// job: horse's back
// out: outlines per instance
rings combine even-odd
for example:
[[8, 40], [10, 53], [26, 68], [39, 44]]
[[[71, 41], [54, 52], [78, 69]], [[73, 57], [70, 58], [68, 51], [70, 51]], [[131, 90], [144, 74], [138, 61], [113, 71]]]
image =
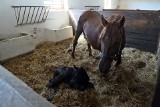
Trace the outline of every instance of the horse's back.
[[98, 12], [94, 11], [85, 11], [80, 17], [78, 23], [78, 25], [82, 30], [86, 39], [87, 39], [87, 41], [94, 49], [98, 49], [99, 50], [100, 48], [98, 44], [97, 46], [97, 40], [98, 42], [99, 35], [103, 27], [102, 20], [101, 21], [101, 16]]
[[92, 11], [88, 10], [88, 11], [83, 12], [79, 19], [80, 22], [84, 24], [86, 22], [90, 20], [100, 20], [101, 19], [101, 15], [97, 12], [96, 11]]

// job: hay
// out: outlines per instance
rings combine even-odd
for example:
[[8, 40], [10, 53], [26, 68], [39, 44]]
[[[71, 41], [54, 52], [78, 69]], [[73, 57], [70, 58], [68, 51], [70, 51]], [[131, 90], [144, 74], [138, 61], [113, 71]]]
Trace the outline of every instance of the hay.
[[77, 65], [75, 66], [83, 66], [87, 71], [90, 78], [90, 81], [94, 83], [96, 89], [87, 89], [86, 91], [82, 92], [68, 88], [69, 87], [64, 87], [59, 91], [55, 94], [53, 99], [51, 102], [59, 107], [111, 107], [109, 106], [116, 107], [131, 107], [135, 106], [142, 107], [149, 107], [152, 100], [153, 92], [155, 84], [157, 68], [157, 56], [148, 52], [144, 52], [133, 48], [124, 48], [122, 56], [122, 64], [118, 67], [112, 69], [109, 73], [106, 78], [101, 77], [97, 66], [98, 64], [98, 60], [96, 60], [96, 56], [98, 56], [99, 52], [93, 49], [93, 57], [88, 57], [87, 45], [83, 38], [80, 38], [79, 42], [76, 48], [75, 55], [75, 59], [71, 59], [70, 45], [73, 39], [66, 40], [62, 42], [57, 43], [47, 42], [40, 45], [34, 50], [34, 52], [27, 55], [18, 57], [7, 62], [2, 65], [10, 71], [36, 91], [39, 94], [46, 97], [49, 90], [45, 86], [50, 78], [53, 76], [54, 70], [62, 65], [69, 66]]

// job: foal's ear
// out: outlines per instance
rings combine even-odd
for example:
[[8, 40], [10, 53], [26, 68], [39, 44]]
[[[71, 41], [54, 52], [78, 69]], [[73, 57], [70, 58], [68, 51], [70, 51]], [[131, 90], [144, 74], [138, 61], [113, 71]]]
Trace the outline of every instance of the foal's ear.
[[76, 70], [80, 69], [74, 65], [73, 65]]
[[82, 67], [79, 68], [79, 69], [84, 71], [86, 70]]
[[124, 26], [125, 19], [124, 15], [119, 21], [120, 27]]
[[105, 27], [108, 23], [108, 21], [104, 18], [103, 14], [101, 17], [102, 23]]

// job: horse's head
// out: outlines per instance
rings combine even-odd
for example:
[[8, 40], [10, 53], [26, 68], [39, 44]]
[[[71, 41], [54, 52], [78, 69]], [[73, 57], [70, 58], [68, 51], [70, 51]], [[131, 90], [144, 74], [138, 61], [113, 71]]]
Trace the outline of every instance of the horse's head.
[[124, 16], [119, 18], [119, 20], [115, 21], [111, 19], [111, 21], [104, 20], [106, 19], [103, 16], [101, 17], [103, 25], [104, 26], [102, 31], [101, 32], [100, 36], [101, 50], [101, 56], [99, 64], [99, 68], [101, 73], [103, 74], [107, 74], [109, 71], [110, 70], [112, 61], [116, 59], [116, 56], [120, 50], [121, 45], [122, 41], [122, 34], [123, 36], [122, 28], [124, 24], [125, 20], [125, 17]]

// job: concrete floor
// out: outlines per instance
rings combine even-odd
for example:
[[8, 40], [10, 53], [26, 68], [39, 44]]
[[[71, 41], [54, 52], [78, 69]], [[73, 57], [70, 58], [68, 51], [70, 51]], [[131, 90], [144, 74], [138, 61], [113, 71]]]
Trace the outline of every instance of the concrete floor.
[[3, 67], [0, 64], [0, 103], [1, 107], [55, 107], [54, 105], [50, 103], [42, 97], [35, 92], [23, 82], [7, 70]]

